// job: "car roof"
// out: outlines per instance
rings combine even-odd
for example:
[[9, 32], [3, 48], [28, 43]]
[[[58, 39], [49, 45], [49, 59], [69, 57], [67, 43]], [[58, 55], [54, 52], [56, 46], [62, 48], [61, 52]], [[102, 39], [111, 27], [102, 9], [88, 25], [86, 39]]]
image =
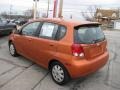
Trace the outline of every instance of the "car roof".
[[96, 24], [94, 25], [98, 24], [97, 25], [101, 24], [97, 22], [83, 21], [79, 21], [71, 19], [67, 19], [55, 18], [40, 18], [42, 19], [32, 20], [35, 21], [46, 21], [51, 22], [60, 23], [65, 25], [66, 24], [70, 24], [74, 26], [86, 25], [91, 24]]

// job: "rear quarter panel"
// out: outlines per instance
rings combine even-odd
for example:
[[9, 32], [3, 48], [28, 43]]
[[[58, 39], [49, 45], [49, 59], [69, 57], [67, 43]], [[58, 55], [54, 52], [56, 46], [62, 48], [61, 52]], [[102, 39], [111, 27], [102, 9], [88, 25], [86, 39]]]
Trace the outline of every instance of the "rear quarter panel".
[[[66, 24], [66, 28], [67, 28], [66, 34], [61, 40], [57, 41], [57, 50], [56, 54], [53, 55], [53, 59], [55, 59], [62, 63], [67, 69], [68, 65], [72, 62], [72, 56], [73, 58], [72, 54], [71, 47], [73, 43], [73, 26], [70, 24]], [[48, 62], [50, 62], [49, 60]]]

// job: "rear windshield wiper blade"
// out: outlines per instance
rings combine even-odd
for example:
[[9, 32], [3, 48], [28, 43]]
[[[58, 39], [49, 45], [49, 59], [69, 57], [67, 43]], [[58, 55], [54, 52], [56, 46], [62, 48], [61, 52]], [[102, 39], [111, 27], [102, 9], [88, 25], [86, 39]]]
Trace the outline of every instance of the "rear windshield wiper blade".
[[104, 40], [104, 38], [100, 39], [93, 40], [94, 43], [96, 43]]

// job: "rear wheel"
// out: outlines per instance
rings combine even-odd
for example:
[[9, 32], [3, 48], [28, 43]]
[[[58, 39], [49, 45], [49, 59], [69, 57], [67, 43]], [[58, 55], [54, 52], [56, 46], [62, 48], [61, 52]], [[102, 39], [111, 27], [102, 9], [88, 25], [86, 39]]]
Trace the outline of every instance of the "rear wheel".
[[10, 41], [9, 48], [10, 54], [15, 57], [19, 55], [18, 54], [13, 43], [11, 42]]
[[61, 63], [57, 62], [53, 62], [50, 66], [50, 71], [53, 81], [56, 81], [54, 82], [60, 85], [66, 84], [70, 79], [70, 77], [66, 69]]

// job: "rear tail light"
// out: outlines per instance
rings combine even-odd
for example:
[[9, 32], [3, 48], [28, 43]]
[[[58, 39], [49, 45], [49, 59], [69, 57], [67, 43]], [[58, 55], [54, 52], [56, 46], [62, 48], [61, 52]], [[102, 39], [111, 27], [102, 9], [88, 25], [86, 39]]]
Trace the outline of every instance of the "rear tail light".
[[84, 57], [84, 52], [83, 47], [79, 44], [73, 44], [72, 47], [72, 54], [77, 57], [80, 56], [80, 57]]

